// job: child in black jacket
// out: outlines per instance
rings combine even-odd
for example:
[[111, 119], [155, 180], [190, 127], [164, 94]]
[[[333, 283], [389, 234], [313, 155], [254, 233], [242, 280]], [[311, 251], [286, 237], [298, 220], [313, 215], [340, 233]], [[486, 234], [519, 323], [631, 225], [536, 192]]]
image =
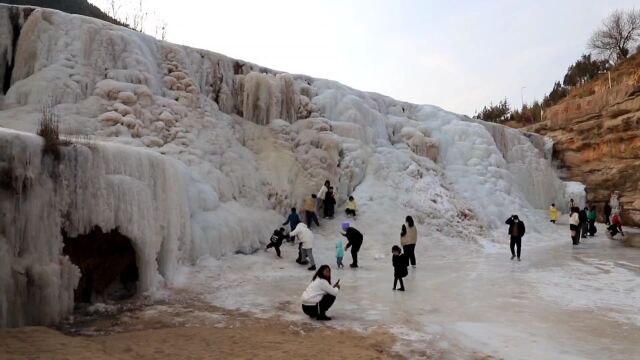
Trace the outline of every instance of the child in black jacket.
[[394, 269], [394, 283], [393, 290], [396, 290], [396, 286], [398, 281], [400, 282], [400, 286], [399, 291], [405, 291], [405, 290], [402, 278], [408, 276], [408, 271], [407, 269], [409, 264], [407, 256], [403, 254], [399, 246], [395, 245], [392, 248], [392, 252], [393, 256], [392, 258], [392, 262]]
[[276, 253], [279, 258], [281, 258], [280, 246], [281, 246], [286, 236], [285, 235], [285, 229], [281, 227], [280, 229], [274, 230], [273, 234], [270, 239], [270, 243], [266, 246], [266, 250], [272, 247], [275, 248]]

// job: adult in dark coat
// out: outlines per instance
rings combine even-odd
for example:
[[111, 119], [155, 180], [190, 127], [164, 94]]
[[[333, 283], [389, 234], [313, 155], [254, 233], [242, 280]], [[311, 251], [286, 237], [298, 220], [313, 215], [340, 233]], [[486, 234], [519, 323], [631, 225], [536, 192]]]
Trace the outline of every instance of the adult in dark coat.
[[521, 250], [521, 240], [525, 233], [525, 226], [523, 222], [519, 220], [518, 215], [513, 215], [507, 219], [505, 223], [509, 225], [508, 233], [510, 236], [510, 248], [512, 256], [511, 259], [513, 260], [516, 256], [516, 252], [514, 251], [514, 247], [517, 247], [517, 258], [520, 262]]
[[584, 209], [580, 210], [579, 215], [579, 230], [581, 233], [581, 237], [583, 238], [587, 238], [587, 233], [588, 227], [587, 229], [588, 223], [588, 219], [587, 208], [585, 207]]
[[333, 187], [329, 187], [329, 188], [325, 194], [324, 204], [323, 209], [325, 218], [333, 218], [334, 216], [335, 206], [336, 202], [335, 197], [333, 191]]
[[604, 211], [605, 223], [606, 225], [610, 225], [611, 224], [610, 220], [612, 211], [612, 209], [609, 203], [607, 201], [604, 206]]
[[342, 228], [345, 232], [341, 234], [346, 237], [348, 241], [347, 245], [345, 247], [345, 251], [351, 247], [352, 262], [349, 266], [353, 268], [358, 268], [358, 257], [357, 255], [359, 251], [363, 241], [363, 235], [356, 229], [350, 226], [349, 223], [343, 223]]

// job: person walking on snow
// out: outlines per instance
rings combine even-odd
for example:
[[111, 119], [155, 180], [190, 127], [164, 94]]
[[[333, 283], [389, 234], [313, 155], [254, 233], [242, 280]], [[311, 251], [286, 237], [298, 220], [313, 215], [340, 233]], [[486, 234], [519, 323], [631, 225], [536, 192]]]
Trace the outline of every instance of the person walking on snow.
[[[287, 220], [281, 225], [284, 226], [289, 225], [290, 227], [290, 232], [294, 230], [301, 221], [299, 216], [295, 207], [293, 207], [292, 209], [291, 207], [291, 212], [287, 218]], [[291, 235], [289, 238], [289, 242], [293, 242], [294, 239]]]
[[332, 319], [325, 314], [333, 304], [338, 294], [340, 288], [339, 279], [333, 286], [331, 283], [331, 268], [327, 265], [322, 265], [314, 275], [312, 281], [303, 293], [301, 297], [302, 303], [302, 311], [311, 318], [322, 321], [327, 321]]
[[351, 246], [352, 263], [350, 265], [351, 268], [358, 268], [358, 253], [362, 244], [363, 240], [363, 235], [358, 230], [353, 227], [351, 227], [349, 223], [345, 222], [346, 223], [342, 223], [342, 228], [345, 232], [341, 234], [346, 237], [348, 241], [345, 250], [349, 249]]
[[571, 236], [573, 245], [578, 245], [579, 243], [580, 236], [579, 231], [579, 209], [575, 207], [574, 207], [570, 209], [570, 220], [569, 220]]
[[311, 266], [307, 269], [311, 271], [316, 269], [316, 268], [312, 250], [313, 246], [314, 235], [308, 227], [303, 223], [299, 223], [295, 230], [289, 235], [293, 236], [297, 236], [301, 244], [301, 262], [308, 258]]
[[317, 198], [316, 200], [318, 209], [323, 208], [325, 197], [328, 190], [330, 186], [330, 181], [326, 180], [324, 184], [319, 191], [316, 196]]
[[549, 209], [549, 213], [550, 221], [551, 222], [555, 224], [557, 222], [558, 218], [558, 212], [556, 208], [554, 203], [552, 203]]
[[311, 228], [311, 223], [314, 222], [318, 227], [319, 225], [318, 219], [316, 214], [317, 204], [317, 199], [315, 194], [312, 194], [311, 196], [305, 199], [304, 203], [304, 207], [307, 227]]
[[355, 201], [353, 196], [349, 196], [348, 200], [345, 207], [345, 212], [347, 216], [353, 216], [355, 220], [357, 215], [356, 213], [357, 209], [357, 205]]
[[400, 247], [395, 244], [392, 248], [392, 262], [394, 269], [394, 281], [393, 290], [396, 290], [396, 286], [398, 281], [400, 282], [400, 286], [399, 291], [405, 291], [405, 289], [402, 278], [406, 277], [408, 274], [407, 268], [409, 264], [409, 261], [406, 254], [402, 254]]
[[336, 260], [337, 268], [339, 269], [344, 268], [343, 261], [344, 254], [343, 243], [342, 239], [338, 239], [336, 243]]
[[596, 207], [592, 205], [587, 215], [588, 223], [588, 230], [589, 236], [593, 237], [597, 231], [597, 229], [595, 226], [595, 222], [597, 217], [596, 208]]
[[517, 245], [517, 260], [520, 261], [521, 257], [521, 240], [525, 233], [525, 226], [523, 222], [519, 220], [518, 215], [513, 215], [504, 222], [509, 225], [508, 233], [510, 236], [510, 248], [512, 256], [511, 259], [512, 261], [516, 256], [516, 252], [515, 254], [514, 249]]
[[281, 246], [283, 241], [285, 238], [285, 228], [282, 228], [274, 230], [273, 234], [270, 239], [270, 243], [266, 246], [266, 249], [273, 248], [271, 247], [275, 248], [276, 253], [279, 258], [281, 258], [280, 246]]
[[335, 206], [336, 202], [333, 191], [333, 187], [329, 187], [325, 194], [324, 201], [324, 217], [332, 219], [334, 216]]
[[413, 268], [416, 268], [415, 248], [417, 241], [417, 230], [414, 224], [414, 220], [411, 216], [407, 216], [405, 220], [405, 224], [402, 225], [400, 242], [404, 251], [404, 255], [408, 258]]

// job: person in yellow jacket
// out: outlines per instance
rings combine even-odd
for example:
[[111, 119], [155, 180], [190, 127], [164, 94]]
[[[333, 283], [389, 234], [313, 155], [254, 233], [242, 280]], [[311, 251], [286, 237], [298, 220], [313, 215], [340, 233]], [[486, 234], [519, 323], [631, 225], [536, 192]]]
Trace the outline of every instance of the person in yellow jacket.
[[306, 223], [307, 227], [311, 228], [312, 220], [318, 227], [319, 225], [318, 219], [316, 214], [317, 206], [317, 198], [316, 194], [312, 194], [312, 195], [304, 200], [304, 207], [306, 219]]
[[549, 209], [549, 213], [550, 221], [551, 222], [555, 224], [557, 222], [558, 218], [558, 212], [556, 208], [554, 203], [552, 203]]
[[347, 216], [354, 216], [352, 217], [356, 218], [357, 205], [355, 201], [353, 196], [349, 196], [349, 198], [347, 202], [346, 203], [346, 207], [345, 212]]

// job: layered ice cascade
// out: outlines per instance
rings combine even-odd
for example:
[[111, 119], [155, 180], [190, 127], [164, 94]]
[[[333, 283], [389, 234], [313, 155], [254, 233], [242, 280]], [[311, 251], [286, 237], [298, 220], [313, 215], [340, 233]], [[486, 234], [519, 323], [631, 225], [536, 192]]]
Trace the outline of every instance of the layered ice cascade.
[[[535, 216], [532, 210], [566, 199], [566, 185], [555, 175], [542, 138], [498, 125], [482, 123], [432, 106], [408, 104], [382, 95], [358, 91], [332, 81], [284, 73], [211, 52], [168, 43], [131, 30], [89, 18], [43, 9], [0, 6], [0, 127], [0, 226], [0, 326], [55, 323], [70, 312], [80, 298], [95, 300], [108, 293], [122, 293], [132, 281], [137, 292], [150, 293], [172, 283], [179, 266], [192, 264], [206, 256], [217, 257], [236, 252], [250, 253], [261, 247], [292, 205], [301, 208], [303, 198], [317, 191], [326, 178], [335, 186], [339, 205], [351, 194], [364, 194], [363, 189], [387, 189], [356, 200], [364, 204], [398, 204], [424, 225], [453, 236], [469, 236], [502, 223], [508, 215]], [[130, 241], [136, 266], [121, 261], [120, 289], [100, 273], [100, 254], [109, 249], [110, 240], [125, 255]], [[61, 138], [58, 157], [45, 150], [43, 139], [35, 135], [45, 105], [53, 109], [59, 118]]]

